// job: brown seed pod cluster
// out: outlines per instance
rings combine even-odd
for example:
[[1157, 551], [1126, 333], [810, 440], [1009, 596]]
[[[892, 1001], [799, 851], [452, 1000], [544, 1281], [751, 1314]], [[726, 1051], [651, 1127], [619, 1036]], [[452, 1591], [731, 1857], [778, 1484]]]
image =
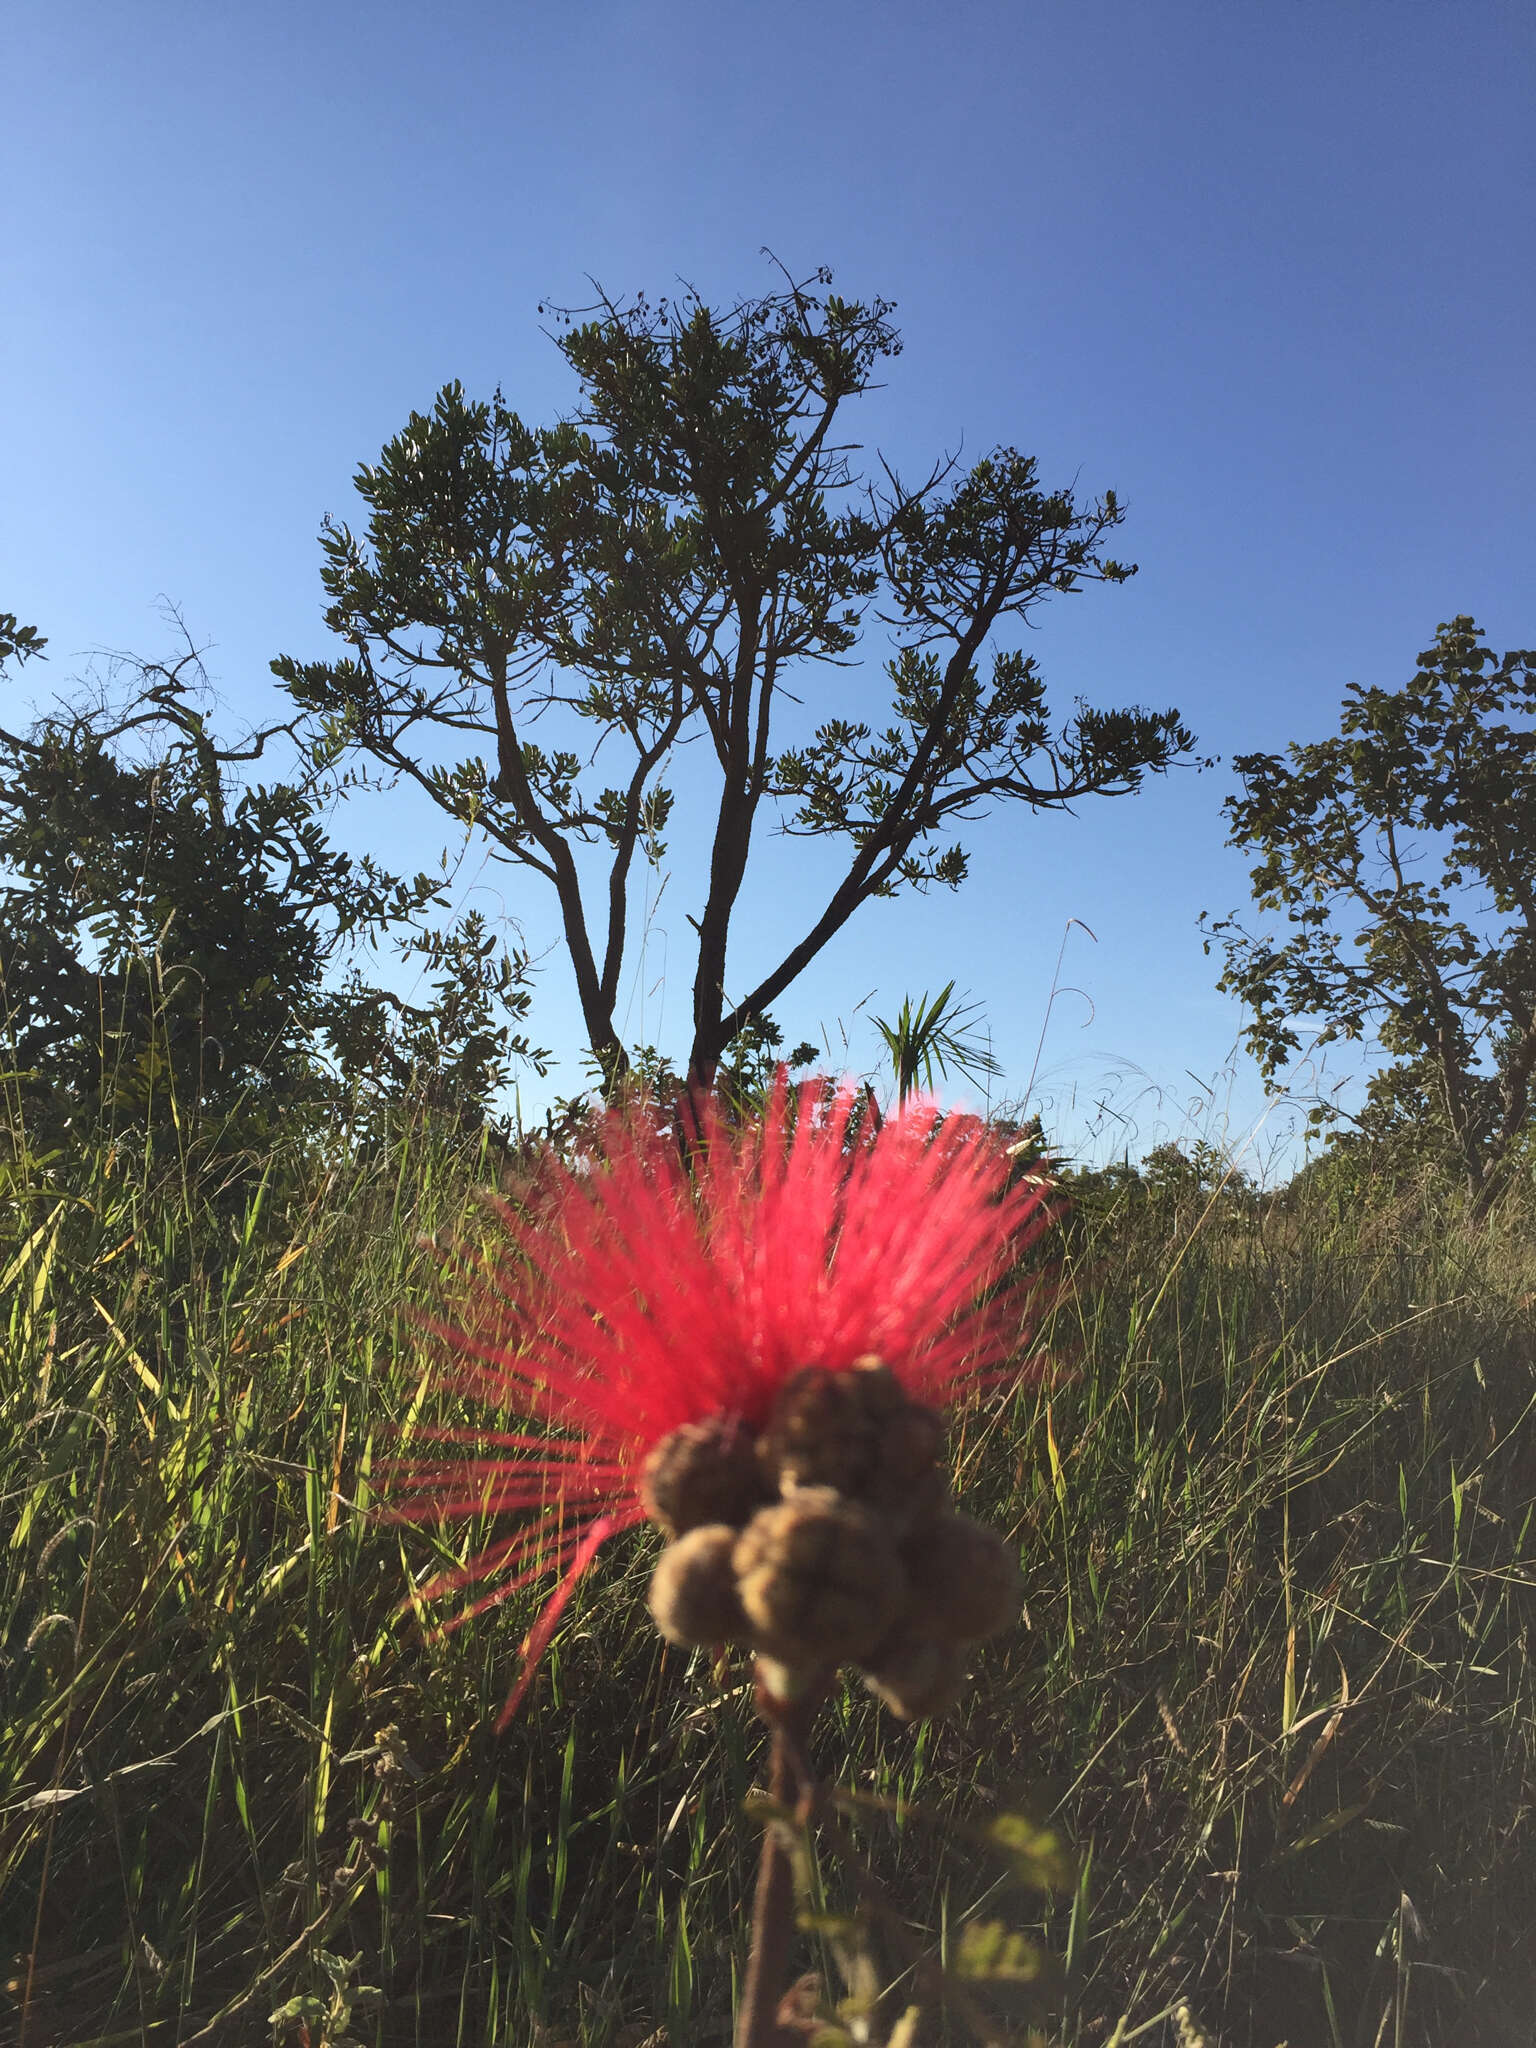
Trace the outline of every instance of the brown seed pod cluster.
[[736, 1642], [750, 1646], [773, 1690], [789, 1698], [848, 1662], [861, 1668], [866, 1684], [904, 1720], [944, 1712], [954, 1704], [965, 1678], [965, 1647], [1006, 1626], [1020, 1610], [1020, 1577], [1015, 1555], [997, 1534], [952, 1509], [942, 1463], [944, 1426], [937, 1411], [911, 1399], [879, 1359], [869, 1358], [843, 1373], [808, 1367], [787, 1382], [761, 1435], [726, 1417], [685, 1425], [657, 1443], [641, 1475], [647, 1513], [671, 1536], [649, 1588], [650, 1611], [666, 1639], [687, 1647]]

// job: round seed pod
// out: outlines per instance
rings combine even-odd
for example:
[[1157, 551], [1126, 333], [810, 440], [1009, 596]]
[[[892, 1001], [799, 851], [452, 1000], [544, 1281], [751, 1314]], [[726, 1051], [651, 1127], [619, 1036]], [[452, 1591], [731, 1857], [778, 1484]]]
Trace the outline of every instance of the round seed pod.
[[949, 1642], [973, 1642], [994, 1634], [1017, 1619], [1022, 1602], [1022, 1576], [1015, 1552], [997, 1532], [956, 1511], [948, 1511], [933, 1518], [904, 1545], [903, 1556], [912, 1590], [911, 1614], [923, 1629]]
[[793, 1376], [782, 1389], [758, 1450], [767, 1479], [786, 1497], [795, 1490], [827, 1485], [894, 1518], [904, 1527], [910, 1519], [915, 1491], [932, 1509], [943, 1486], [942, 1476], [932, 1480], [945, 1431], [938, 1412], [912, 1400], [880, 1359], [869, 1356], [844, 1372], [810, 1367]]
[[727, 1523], [739, 1529], [769, 1496], [758, 1464], [754, 1435], [740, 1418], [723, 1415], [680, 1426], [654, 1444], [642, 1470], [640, 1492], [647, 1514], [671, 1534], [681, 1534], [706, 1524]]
[[754, 1649], [790, 1667], [857, 1660], [885, 1635], [907, 1601], [907, 1578], [888, 1531], [872, 1515], [827, 1487], [802, 1488], [782, 1502], [758, 1511], [736, 1542], [733, 1563]]
[[725, 1523], [695, 1527], [665, 1549], [651, 1580], [647, 1601], [658, 1629], [669, 1642], [687, 1647], [697, 1647], [739, 1639], [746, 1634], [747, 1624], [738, 1596], [732, 1557], [739, 1533]]
[[879, 1432], [873, 1468], [859, 1497], [904, 1533], [925, 1525], [949, 1507], [949, 1481], [942, 1460], [946, 1433], [944, 1417], [932, 1407], [910, 1401], [886, 1419]]
[[903, 1722], [945, 1714], [957, 1704], [966, 1676], [963, 1654], [957, 1643], [900, 1627], [866, 1660], [863, 1682]]
[[791, 1377], [782, 1388], [759, 1448], [767, 1479], [786, 1495], [793, 1489], [828, 1486], [850, 1497], [858, 1496], [875, 1463], [880, 1424], [904, 1403], [905, 1397], [893, 1376], [876, 1360], [847, 1372], [809, 1366]]

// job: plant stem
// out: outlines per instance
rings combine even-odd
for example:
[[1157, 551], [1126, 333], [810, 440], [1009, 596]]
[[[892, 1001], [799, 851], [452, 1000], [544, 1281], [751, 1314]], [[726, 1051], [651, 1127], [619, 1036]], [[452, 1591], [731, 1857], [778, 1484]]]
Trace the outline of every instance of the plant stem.
[[[742, 2001], [737, 2018], [735, 2048], [776, 2048], [779, 2038], [778, 2004], [784, 1990], [794, 1932], [793, 1872], [790, 1847], [781, 1824], [770, 1819], [765, 1828], [755, 1893], [751, 1942]], [[758, 1710], [772, 1727], [769, 1796], [782, 1807], [792, 1807], [811, 1789], [803, 1757], [803, 1745], [822, 1695], [818, 1688], [791, 1704], [774, 1701], [759, 1687]]]

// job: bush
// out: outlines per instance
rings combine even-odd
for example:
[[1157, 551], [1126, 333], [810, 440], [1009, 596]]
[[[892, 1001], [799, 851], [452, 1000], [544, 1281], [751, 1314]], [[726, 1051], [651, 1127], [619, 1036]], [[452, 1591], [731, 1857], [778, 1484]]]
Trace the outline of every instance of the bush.
[[[222, 742], [209, 725], [206, 678], [193, 648], [168, 663], [115, 663], [109, 691], [78, 697], [17, 734], [0, 728], [0, 1028], [8, 1045], [13, 1114], [43, 1146], [100, 1123], [183, 1144], [205, 1129], [225, 1155], [266, 1143], [281, 1121], [365, 1086], [373, 1096], [421, 1092], [478, 1120], [519, 1059], [541, 1067], [545, 1057], [514, 1027], [528, 1012], [527, 960], [503, 947], [475, 912], [445, 932], [424, 923], [424, 914], [444, 899], [442, 877], [401, 878], [333, 846], [323, 822], [336, 790], [315, 779], [254, 781], [251, 771], [284, 736], [281, 726]], [[367, 980], [357, 963], [360, 952], [389, 935], [437, 979], [429, 1002], [411, 1003]], [[17, 628], [0, 647], [34, 653]]]

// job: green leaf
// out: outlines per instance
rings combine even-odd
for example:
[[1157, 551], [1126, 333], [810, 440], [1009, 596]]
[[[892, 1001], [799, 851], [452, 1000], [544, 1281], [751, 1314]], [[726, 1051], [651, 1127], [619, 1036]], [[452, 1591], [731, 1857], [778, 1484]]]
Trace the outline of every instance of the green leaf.
[[1043, 1989], [1055, 1981], [1059, 1969], [1056, 1959], [1039, 1945], [1000, 1921], [971, 1922], [965, 1927], [949, 1974], [970, 1984], [1006, 1989]]
[[1278, 1855], [1277, 1861], [1289, 1860], [1343, 1829], [1364, 1813], [1370, 1802], [1366, 1799], [1335, 1810], [1299, 1836]]
[[306, 2024], [325, 2021], [329, 2010], [327, 2002], [312, 1994], [301, 1994], [289, 2000], [269, 2015], [269, 2023], [275, 2026], [297, 2021]]
[[1007, 1812], [996, 1817], [987, 1827], [988, 1838], [1006, 1857], [1016, 1878], [1034, 1890], [1069, 1892], [1077, 1885], [1078, 1862], [1062, 1833], [1034, 1822], [1021, 1812]]
[[859, 1921], [853, 1915], [805, 1910], [796, 1915], [796, 1923], [801, 1931], [819, 1936], [830, 1941], [847, 1941], [855, 1939], [861, 1932]]

